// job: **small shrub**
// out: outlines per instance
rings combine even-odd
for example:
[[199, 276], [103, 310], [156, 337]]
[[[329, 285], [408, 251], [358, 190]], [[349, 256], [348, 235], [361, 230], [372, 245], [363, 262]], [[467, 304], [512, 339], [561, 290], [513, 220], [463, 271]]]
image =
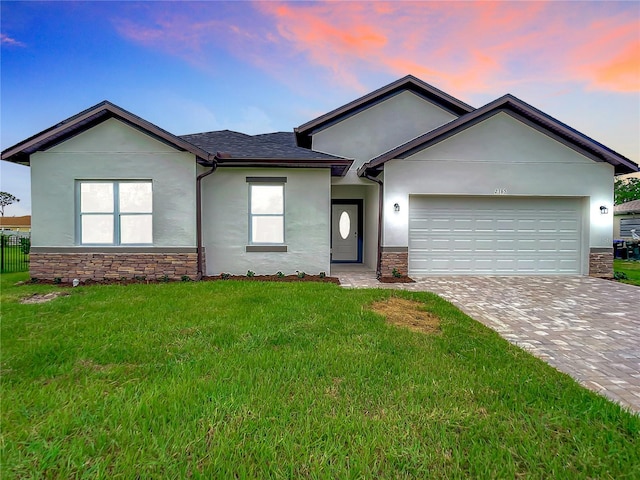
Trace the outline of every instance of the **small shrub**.
[[229, 274], [231, 273], [223, 273], [225, 272], [221, 273], [220, 278], [221, 276], [221, 279], [225, 280], [229, 279], [231, 275]]
[[392, 272], [392, 276], [396, 278], [399, 278], [403, 275], [395, 268], [393, 268]]
[[627, 280], [628, 278], [628, 277], [625, 272], [615, 272], [614, 275], [614, 279], [619, 280]]
[[61, 277], [55, 277], [54, 280], [54, 284], [61, 284], [62, 282], [62, 281]]
[[297, 277], [300, 278], [304, 278], [306, 274], [305, 273], [304, 271], [297, 271]]
[[282, 271], [278, 271], [276, 274], [277, 277], [279, 278], [283, 278], [285, 276], [283, 272]]
[[250, 270], [248, 270], [246, 276], [249, 277], [253, 277], [255, 276], [255, 272], [254, 272]]
[[39, 279], [36, 277], [31, 277], [30, 282], [30, 283], [34, 283], [35, 284], [39, 283]]
[[191, 281], [191, 278], [187, 275], [182, 275], [181, 277], [181, 281], [183, 282], [187, 282]]
[[146, 279], [146, 275], [137, 275], [133, 278], [137, 281], [145, 281]]
[[166, 275], [161, 276], [159, 279], [160, 281], [165, 283], [169, 282], [169, 278], [168, 275], [164, 274]]
[[319, 273], [319, 277], [321, 278], [325, 278], [326, 276], [326, 272], [323, 271]]
[[27, 255], [30, 251], [31, 240], [28, 238], [24, 237], [20, 238], [20, 246], [23, 254]]

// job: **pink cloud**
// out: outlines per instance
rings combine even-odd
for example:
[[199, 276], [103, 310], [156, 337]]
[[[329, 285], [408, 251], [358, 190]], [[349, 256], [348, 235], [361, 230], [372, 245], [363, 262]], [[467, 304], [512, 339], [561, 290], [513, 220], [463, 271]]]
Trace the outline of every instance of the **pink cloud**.
[[619, 18], [617, 19], [597, 20], [585, 26], [585, 31], [589, 33], [583, 45], [573, 50], [574, 62], [571, 66], [573, 73], [582, 77], [588, 82], [588, 88], [621, 92], [640, 92], [640, 21], [636, 19]]
[[24, 43], [17, 40], [3, 33], [1, 34], [0, 35], [0, 44], [8, 46], [19, 47], [27, 47]]
[[[520, 81], [545, 80], [554, 75], [556, 79], [584, 83], [590, 88], [624, 92], [640, 90], [637, 80], [639, 62], [634, 41], [640, 28], [637, 18], [611, 15], [599, 4], [561, 4], [541, 2], [471, 2], [323, 3], [319, 4], [295, 3], [277, 4], [266, 2], [256, 4], [256, 8], [274, 19], [278, 30], [294, 49], [306, 55], [310, 62], [332, 71], [337, 80], [351, 79], [349, 83], [356, 83], [363, 66], [370, 70], [382, 69], [398, 75], [412, 73], [441, 82], [442, 86], [455, 92], [483, 92]], [[588, 60], [581, 55], [586, 44], [592, 55]], [[600, 18], [609, 15], [609, 20], [603, 23]]]
[[609, 89], [620, 91], [636, 92], [640, 91], [640, 40], [625, 46], [610, 60], [593, 68], [593, 73], [592, 86], [604, 89]]
[[152, 4], [145, 20], [118, 20], [114, 23], [121, 35], [139, 44], [178, 56], [204, 69], [215, 70], [215, 52], [223, 51], [259, 68], [287, 83], [298, 84], [302, 75], [319, 75], [327, 81], [361, 92], [367, 91], [362, 82], [369, 76], [381, 72], [401, 76], [412, 73], [455, 95], [467, 96], [475, 93], [502, 92], [508, 87], [523, 82], [571, 82], [592, 89], [616, 92], [640, 92], [640, 68], [638, 35], [640, 20], [637, 11], [613, 2], [314, 2], [190, 3], [168, 5], [167, 10], [158, 12]]

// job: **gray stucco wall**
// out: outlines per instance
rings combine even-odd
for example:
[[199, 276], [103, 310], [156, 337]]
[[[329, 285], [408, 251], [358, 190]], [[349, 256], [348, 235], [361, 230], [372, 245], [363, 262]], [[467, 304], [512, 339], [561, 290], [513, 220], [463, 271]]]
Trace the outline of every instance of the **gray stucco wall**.
[[77, 245], [75, 234], [76, 211], [75, 180], [151, 180], [153, 184], [153, 247], [195, 247], [195, 157], [191, 154], [181, 152], [138, 131], [115, 119], [110, 119], [46, 151], [34, 153], [31, 158], [32, 220], [32, 246], [37, 247], [69, 247]]
[[[408, 246], [408, 234], [409, 194], [452, 195], [495, 195], [497, 190], [501, 195], [534, 196], [564, 196], [583, 197], [585, 206], [584, 223], [587, 227], [583, 246], [610, 248], [612, 243], [613, 209], [613, 167], [607, 163], [594, 161], [504, 113], [499, 113], [489, 119], [408, 158], [389, 161], [385, 166], [384, 246]], [[609, 215], [602, 215], [599, 208], [602, 204], [609, 207]], [[393, 212], [393, 206], [397, 201], [401, 206], [401, 212]]]
[[[217, 275], [223, 272], [244, 276], [249, 269], [258, 274], [274, 274], [279, 271], [288, 274], [294, 274], [300, 270], [312, 275], [321, 272], [330, 273], [330, 215], [331, 181], [329, 169], [269, 169], [219, 168], [216, 172], [203, 180], [203, 239], [206, 255], [206, 275]], [[249, 244], [249, 185], [246, 180], [247, 176], [260, 177], [286, 177], [285, 192], [285, 236], [286, 252], [247, 252], [246, 248]]]
[[313, 135], [312, 149], [318, 151], [355, 159], [350, 170], [356, 170], [365, 162], [415, 137], [457, 118], [456, 116], [411, 92], [405, 91]]

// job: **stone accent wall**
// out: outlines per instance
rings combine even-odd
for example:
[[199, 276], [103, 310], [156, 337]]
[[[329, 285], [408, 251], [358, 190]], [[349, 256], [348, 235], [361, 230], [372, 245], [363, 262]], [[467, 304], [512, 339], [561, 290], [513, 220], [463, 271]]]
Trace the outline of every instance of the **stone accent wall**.
[[592, 249], [589, 255], [589, 276], [604, 278], [613, 278], [613, 254], [612, 249]]
[[402, 275], [408, 275], [408, 251], [386, 250], [383, 247], [381, 258], [381, 277], [391, 277], [394, 267]]
[[49, 280], [60, 278], [62, 282], [70, 282], [76, 278], [82, 281], [90, 279], [96, 280], [144, 277], [148, 279], [158, 279], [166, 275], [171, 279], [180, 279], [184, 274], [195, 280], [197, 273], [197, 253], [30, 253], [30, 277], [35, 278]]

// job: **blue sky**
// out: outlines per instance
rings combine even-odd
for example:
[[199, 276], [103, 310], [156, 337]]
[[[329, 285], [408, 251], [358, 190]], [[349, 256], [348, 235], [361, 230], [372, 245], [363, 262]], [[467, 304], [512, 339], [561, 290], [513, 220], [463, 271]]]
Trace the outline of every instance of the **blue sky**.
[[[409, 73], [476, 107], [509, 92], [635, 161], [640, 163], [640, 2], [265, 2], [1, 2], [1, 146], [3, 150], [105, 99], [112, 102], [176, 134], [225, 129], [253, 134], [290, 129]], [[17, 195], [22, 202], [6, 208], [5, 216], [30, 213], [28, 168], [1, 162], [0, 189]]]

